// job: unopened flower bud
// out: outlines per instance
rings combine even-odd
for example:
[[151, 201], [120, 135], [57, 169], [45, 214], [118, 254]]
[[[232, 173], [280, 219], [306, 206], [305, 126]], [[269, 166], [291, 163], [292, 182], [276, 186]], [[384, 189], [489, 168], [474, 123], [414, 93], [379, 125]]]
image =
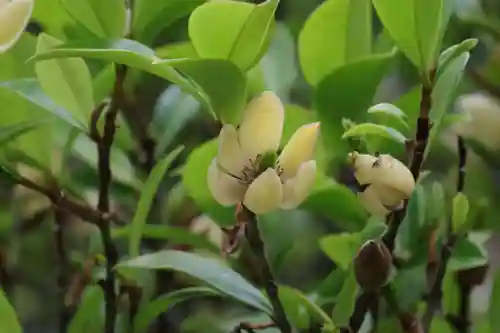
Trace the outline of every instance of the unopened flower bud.
[[359, 184], [363, 186], [364, 190], [358, 195], [367, 211], [373, 215], [386, 215], [392, 210], [398, 208], [404, 199], [408, 199], [411, 195], [415, 186], [415, 182], [412, 173], [403, 163], [389, 155], [374, 156], [367, 154], [359, 154], [353, 151], [349, 156], [350, 161], [353, 165], [355, 176]]
[[390, 276], [392, 264], [392, 258], [391, 254], [385, 245], [381, 242], [370, 240], [363, 244], [354, 260], [354, 271], [357, 282], [362, 289], [369, 292], [378, 290], [387, 284]]

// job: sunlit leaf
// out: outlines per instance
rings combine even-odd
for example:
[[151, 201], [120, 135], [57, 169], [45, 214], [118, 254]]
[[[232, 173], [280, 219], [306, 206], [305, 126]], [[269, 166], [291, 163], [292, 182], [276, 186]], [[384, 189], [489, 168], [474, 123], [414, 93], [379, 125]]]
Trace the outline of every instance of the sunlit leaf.
[[68, 329], [68, 333], [88, 333], [103, 330], [103, 320], [101, 308], [104, 304], [104, 296], [103, 289], [97, 285], [93, 285], [86, 288], [83, 294], [78, 310], [70, 322]]
[[373, 135], [387, 138], [399, 143], [404, 144], [407, 140], [405, 136], [393, 128], [382, 125], [371, 123], [364, 123], [355, 125], [348, 129], [342, 136], [342, 138], [359, 137], [363, 137], [369, 135]]
[[1, 323], [0, 332], [3, 333], [22, 333], [23, 330], [18, 320], [15, 310], [9, 302], [3, 290], [0, 288], [0, 319]]

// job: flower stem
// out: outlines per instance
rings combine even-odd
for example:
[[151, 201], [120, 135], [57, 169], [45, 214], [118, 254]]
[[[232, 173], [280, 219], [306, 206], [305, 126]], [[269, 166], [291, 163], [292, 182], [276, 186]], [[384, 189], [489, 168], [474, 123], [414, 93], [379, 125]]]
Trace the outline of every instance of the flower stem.
[[273, 309], [273, 319], [279, 329], [283, 333], [292, 333], [292, 328], [288, 320], [283, 306], [279, 298], [278, 289], [272, 270], [266, 256], [264, 243], [259, 230], [257, 216], [253, 213], [243, 206], [243, 212], [248, 222], [246, 228], [246, 237], [252, 251], [258, 262], [262, 283], [269, 298]]

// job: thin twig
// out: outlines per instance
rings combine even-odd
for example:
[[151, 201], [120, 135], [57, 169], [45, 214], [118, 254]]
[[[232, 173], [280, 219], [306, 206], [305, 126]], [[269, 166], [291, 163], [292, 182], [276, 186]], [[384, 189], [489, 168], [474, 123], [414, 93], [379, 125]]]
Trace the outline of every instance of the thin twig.
[[[451, 257], [453, 248], [459, 236], [453, 232], [451, 218], [449, 218], [447, 223], [445, 243], [441, 250], [436, 274], [430, 284], [431, 288], [427, 298], [427, 308], [422, 319], [423, 325], [425, 332], [429, 331], [432, 320], [435, 314], [441, 312], [443, 294], [442, 289], [443, 281], [446, 273], [447, 265]], [[462, 137], [458, 137], [458, 174], [456, 186], [457, 193], [463, 192], [465, 181], [467, 151]], [[461, 312], [465, 312], [459, 316], [462, 322], [468, 318], [469, 306], [469, 295], [462, 295], [462, 300], [466, 302], [461, 305]], [[470, 288], [462, 288], [465, 293], [470, 293]], [[465, 333], [469, 330], [467, 328], [465, 332], [461, 331], [461, 333]], [[461, 318], [463, 314], [465, 317]]]
[[276, 282], [265, 252], [265, 246], [258, 227], [258, 220], [256, 215], [241, 204], [241, 210], [237, 217], [238, 221], [246, 221], [246, 238], [259, 266], [259, 270], [262, 283], [271, 303], [273, 310], [273, 321], [282, 333], [292, 333], [292, 328], [288, 320], [283, 306], [280, 300]]
[[[102, 108], [97, 108], [94, 112], [92, 116], [90, 136], [96, 143], [98, 151], [99, 191], [98, 203], [97, 208], [101, 214], [108, 214], [110, 210], [110, 189], [112, 178], [112, 173], [110, 165], [111, 148], [113, 143], [116, 130], [116, 120], [119, 109], [116, 101], [119, 96], [123, 95], [123, 87], [126, 71], [126, 67], [117, 64], [115, 84], [111, 101], [106, 113], [103, 134], [100, 135], [98, 129], [98, 120], [102, 112]], [[115, 288], [115, 276], [114, 267], [118, 261], [118, 253], [111, 237], [111, 224], [101, 220], [98, 226], [100, 230], [106, 258], [106, 276], [102, 284], [105, 296], [105, 333], [114, 333], [117, 313], [117, 302]]]
[[243, 322], [239, 324], [230, 332], [233, 333], [240, 333], [244, 332], [249, 333], [254, 333], [259, 330], [264, 330], [270, 328], [276, 327], [276, 324], [272, 323], [256, 324], [254, 324]]
[[398, 302], [393, 290], [392, 290], [390, 284], [382, 288], [382, 294], [387, 303], [392, 310], [397, 316], [402, 328], [404, 333], [423, 333], [422, 327], [418, 317], [401, 309]]

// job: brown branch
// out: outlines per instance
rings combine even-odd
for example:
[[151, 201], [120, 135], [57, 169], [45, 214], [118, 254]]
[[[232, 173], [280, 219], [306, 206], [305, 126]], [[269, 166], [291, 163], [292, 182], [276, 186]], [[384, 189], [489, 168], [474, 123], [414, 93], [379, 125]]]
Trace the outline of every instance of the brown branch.
[[[427, 309], [423, 316], [422, 320], [425, 331], [428, 332], [433, 318], [435, 314], [440, 312], [442, 307], [442, 297], [443, 295], [442, 286], [448, 263], [451, 257], [453, 248], [457, 240], [459, 235], [453, 232], [451, 218], [449, 218], [446, 233], [446, 240], [441, 250], [436, 274], [430, 284], [431, 288], [427, 298]], [[458, 144], [458, 174], [456, 186], [457, 193], [463, 192], [465, 181], [467, 152], [463, 139], [459, 136], [457, 140]], [[462, 300], [460, 322], [468, 322], [469, 312], [470, 293], [471, 289], [468, 285], [460, 291], [464, 292], [461, 294]], [[465, 331], [458, 331], [464, 333], [468, 331], [468, 325], [459, 325], [465, 327]]]
[[67, 213], [55, 207], [53, 210], [54, 214], [55, 228], [54, 233], [56, 253], [57, 253], [59, 264], [59, 271], [57, 279], [58, 290], [60, 297], [60, 305], [61, 307], [59, 316], [59, 331], [63, 333], [67, 332], [68, 326], [71, 320], [72, 314], [71, 308], [66, 306], [65, 301], [65, 293], [68, 286], [68, 260], [65, 248], [64, 235], [64, 228], [65, 220], [67, 217]]
[[[431, 81], [430, 85], [424, 84], [421, 89], [420, 109], [417, 124], [415, 140], [411, 146], [411, 152], [409, 168], [415, 180], [418, 179], [428, 141], [431, 125], [429, 116], [432, 105], [432, 91], [435, 78], [435, 69], [433, 69], [429, 75]], [[351, 315], [349, 331], [353, 333], [358, 332], [362, 325], [366, 314], [369, 309], [377, 300], [377, 294], [363, 293], [356, 302], [353, 314]], [[392, 212], [388, 218], [388, 228], [385, 234], [383, 235], [382, 240], [392, 254], [394, 250], [396, 237], [400, 226], [406, 214], [406, 211], [409, 200], [405, 200], [402, 209]]]
[[[98, 125], [98, 121], [103, 111], [102, 107], [96, 108], [92, 114], [90, 128], [90, 136], [97, 145], [98, 155], [99, 187], [99, 193], [97, 209], [102, 214], [109, 214], [110, 210], [110, 188], [112, 180], [112, 174], [110, 163], [111, 150], [116, 130], [116, 120], [119, 110], [117, 99], [124, 94], [123, 88], [127, 67], [120, 65], [116, 65], [116, 76], [114, 88], [110, 103], [106, 113], [103, 134], [99, 135]], [[102, 284], [103, 289], [105, 296], [105, 333], [114, 333], [117, 314], [117, 296], [115, 292], [115, 282], [116, 278], [114, 268], [118, 261], [118, 253], [111, 236], [111, 224], [101, 220], [98, 224], [100, 230], [106, 258], [106, 276]]]
[[260, 330], [264, 330], [270, 328], [276, 327], [276, 324], [272, 323], [257, 324], [253, 324], [244, 322], [239, 324], [230, 332], [235, 333], [240, 333], [244, 332], [249, 333], [255, 333], [255, 331]]
[[258, 220], [256, 215], [241, 204], [240, 208], [241, 208], [237, 214], [237, 220], [241, 222], [246, 222], [245, 234], [249, 245], [256, 259], [257, 264], [260, 266], [259, 270], [262, 283], [271, 303], [273, 311], [273, 320], [279, 330], [283, 333], [292, 333], [292, 328], [288, 320], [283, 306], [279, 297], [278, 287], [276, 282], [265, 252], [265, 246], [258, 227]]

